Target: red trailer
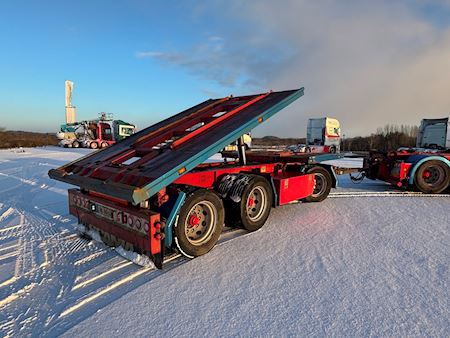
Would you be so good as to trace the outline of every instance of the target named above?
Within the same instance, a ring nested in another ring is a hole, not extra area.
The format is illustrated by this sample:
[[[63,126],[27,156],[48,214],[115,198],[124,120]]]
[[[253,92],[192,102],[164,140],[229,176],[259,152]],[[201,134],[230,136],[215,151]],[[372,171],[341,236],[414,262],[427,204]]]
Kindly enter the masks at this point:
[[[438,194],[446,191],[450,186],[450,152],[432,150],[428,151],[421,149],[404,149],[404,150],[385,152],[371,151],[362,174],[371,179],[379,179],[390,183],[400,188],[417,190],[426,193]]]
[[[99,231],[104,241],[113,246],[120,246],[148,255],[160,269],[166,252],[177,251],[188,257],[195,257],[206,253],[213,248],[222,232],[224,225],[239,226],[251,231],[261,228],[269,216],[271,208],[300,200],[313,202],[325,199],[336,180],[332,166],[321,165],[317,155],[285,153],[258,153],[246,152],[242,136],[303,95],[302,89],[208,100],[141,131],[113,145],[49,172],[50,177],[80,187],[69,191],[69,212],[78,218],[79,223]],[[203,163],[210,157],[238,139],[238,159],[231,161]]]

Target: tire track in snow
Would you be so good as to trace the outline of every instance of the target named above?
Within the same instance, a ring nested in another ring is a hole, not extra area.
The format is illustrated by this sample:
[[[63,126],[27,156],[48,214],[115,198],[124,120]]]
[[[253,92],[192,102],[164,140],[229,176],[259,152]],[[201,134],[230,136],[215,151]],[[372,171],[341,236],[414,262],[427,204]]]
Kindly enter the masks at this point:
[[[10,207],[0,215],[0,222],[4,221],[7,218],[15,212],[15,209],[11,207]]]
[[[89,242],[76,237],[62,235],[58,233],[58,229],[54,227],[51,221],[40,218],[30,214],[27,221],[33,226],[27,227],[27,231],[22,231],[19,243],[20,248],[16,265],[16,272],[14,277],[7,281],[3,286],[8,288],[9,294],[2,302],[3,306],[2,312],[8,313],[10,317],[20,319],[20,333],[40,332],[47,319],[55,317],[54,308],[58,309],[57,303],[65,303],[65,294],[70,292],[72,285],[69,281],[74,280],[77,274],[84,270],[84,265],[75,270],[70,262],[73,257],[85,256],[86,252],[98,250],[95,246],[89,246]],[[9,333],[18,333],[19,328],[16,324]],[[22,292],[20,290],[30,290],[32,294]],[[33,285],[32,291],[28,285]]]
[[[110,295],[116,291],[120,293],[117,289],[128,283],[136,282],[139,286],[144,282],[148,282],[174,269],[179,266],[189,262],[191,260],[179,254],[174,254],[165,259],[164,270],[159,270],[152,268],[143,267],[131,274],[127,274],[117,275],[115,279],[120,276],[121,279],[114,281],[102,289],[98,289],[90,295],[85,298],[79,298],[79,302],[61,312],[58,319],[62,320],[69,315],[74,315],[76,316],[79,310],[87,308],[95,301],[108,295],[115,299],[115,297]],[[110,275],[127,267],[134,265],[130,262],[125,262],[127,263],[114,267],[111,272],[107,271],[99,275],[75,285],[72,290],[75,292],[91,284],[96,282],[100,279]],[[251,234],[251,233],[241,229],[229,229],[224,231],[217,245],[224,245],[229,242]],[[127,289],[132,290],[135,288],[131,285]]]
[[[7,287],[10,295],[15,294],[19,296],[9,298],[4,310],[10,314],[8,317],[15,318],[15,322],[20,321],[20,326],[15,323],[13,327],[1,325],[2,330],[9,328],[8,333],[40,332],[44,323],[51,326],[52,320],[71,302],[75,303],[79,300],[68,297],[69,301],[66,301],[68,292],[72,287],[76,276],[104,262],[107,258],[116,256],[111,252],[107,255],[91,255],[103,249],[71,234],[63,233],[73,219],[67,214],[60,215],[47,210],[46,207],[66,203],[65,197],[63,201],[52,202],[29,211],[30,220],[27,231],[23,232],[19,227],[8,229],[15,237],[19,237],[19,243],[20,247],[16,267],[15,276],[2,283],[2,287]],[[45,183],[41,184],[40,179],[28,178],[23,179],[15,177],[28,192],[22,191],[21,195],[11,194],[8,201],[22,206],[26,210],[31,208],[32,202],[38,195],[40,191],[50,190]],[[28,301],[22,297],[23,293],[18,292],[28,286],[31,281],[36,287],[34,292],[36,297],[28,296]],[[80,261],[87,253],[91,258],[73,269],[72,263],[74,259]],[[42,289],[53,291],[42,296]]]

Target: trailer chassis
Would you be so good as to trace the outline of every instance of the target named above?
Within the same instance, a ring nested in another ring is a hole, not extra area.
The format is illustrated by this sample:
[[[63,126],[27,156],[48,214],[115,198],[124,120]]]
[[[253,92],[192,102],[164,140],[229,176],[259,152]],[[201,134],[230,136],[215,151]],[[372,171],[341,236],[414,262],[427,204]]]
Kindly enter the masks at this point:
[[[80,187],[69,191],[69,211],[85,226],[95,228],[107,244],[114,246],[120,245],[149,256],[158,268],[162,267],[166,251],[176,250],[188,257],[200,256],[211,250],[217,241],[225,224],[253,231],[262,227],[269,215],[271,208],[299,200],[319,201],[325,198],[335,181],[334,172],[318,164],[308,156],[289,156],[251,158],[247,157],[241,137],[304,94],[302,89],[209,100],[143,130],[113,145],[58,168],[49,171],[49,177]],[[238,157],[236,161],[207,164],[201,164],[207,159],[238,139]]]

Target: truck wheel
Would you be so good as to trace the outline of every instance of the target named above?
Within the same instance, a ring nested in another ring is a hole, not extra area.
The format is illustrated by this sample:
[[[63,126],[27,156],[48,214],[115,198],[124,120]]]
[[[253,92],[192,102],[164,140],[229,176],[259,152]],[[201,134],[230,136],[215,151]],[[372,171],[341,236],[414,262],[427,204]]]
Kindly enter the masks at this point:
[[[425,193],[437,194],[442,192],[447,189],[450,184],[450,170],[449,166],[445,163],[441,161],[434,160],[430,160],[421,165],[416,172],[414,179],[415,186],[422,192]]]
[[[101,144],[101,148],[105,148],[108,147],[108,143],[106,142],[102,142]]]
[[[210,190],[203,189],[199,189],[190,194],[186,199],[180,211],[177,222],[174,229],[175,241],[177,247],[182,254],[190,258],[196,257],[204,254],[208,252],[214,247],[222,232],[224,225],[224,219],[225,213],[222,201],[216,193]]]
[[[261,228],[265,223],[270,213],[273,202],[273,191],[268,181],[263,177],[256,175],[238,175],[228,195],[227,206],[229,207],[228,218],[228,223],[238,225],[249,231],[255,231]]]
[[[72,143],[72,147],[75,148],[79,148],[79,146],[80,146],[78,141],[75,141]]]
[[[97,149],[98,147],[98,143],[96,142],[91,142],[90,144],[90,148],[93,149]]]
[[[304,201],[309,202],[320,202],[324,200],[329,195],[332,185],[332,179],[330,174],[325,168],[318,166],[312,168],[307,171],[308,174],[314,174],[315,181],[313,194],[305,198]]]
[[[331,146],[329,149],[329,153],[333,153],[332,154],[336,153],[337,150],[335,146]]]

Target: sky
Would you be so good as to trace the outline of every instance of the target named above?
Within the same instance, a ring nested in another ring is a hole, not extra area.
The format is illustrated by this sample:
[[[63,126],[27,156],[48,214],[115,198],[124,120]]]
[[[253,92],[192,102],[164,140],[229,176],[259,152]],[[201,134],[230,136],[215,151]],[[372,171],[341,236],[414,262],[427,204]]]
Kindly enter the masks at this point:
[[[336,1],[278,0],[146,1],[142,0],[114,1],[95,0],[65,1],[44,1],[0,0],[0,126],[8,129],[48,132],[57,131],[64,120],[64,80],[74,81],[73,103],[77,108],[77,120],[95,118],[101,112],[113,113],[115,117],[134,123],[143,128],[209,98],[306,87],[304,96],[254,131],[256,136],[304,137],[307,118],[330,116],[340,120],[343,132],[348,136],[367,135],[386,124],[418,125],[421,119],[450,116],[450,0],[346,0]]]

